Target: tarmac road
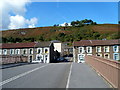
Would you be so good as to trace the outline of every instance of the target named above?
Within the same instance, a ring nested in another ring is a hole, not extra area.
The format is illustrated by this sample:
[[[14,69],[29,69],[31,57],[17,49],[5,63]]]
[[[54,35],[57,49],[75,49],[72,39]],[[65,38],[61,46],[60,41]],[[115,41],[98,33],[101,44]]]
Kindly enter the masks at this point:
[[[2,79],[3,79],[1,83],[0,82],[0,86],[2,86],[2,88],[108,88],[110,87],[99,75],[98,76],[94,70],[93,70],[88,66],[84,63],[76,64],[78,63],[52,63],[48,64],[31,64],[15,67],[10,68],[2,69]]]

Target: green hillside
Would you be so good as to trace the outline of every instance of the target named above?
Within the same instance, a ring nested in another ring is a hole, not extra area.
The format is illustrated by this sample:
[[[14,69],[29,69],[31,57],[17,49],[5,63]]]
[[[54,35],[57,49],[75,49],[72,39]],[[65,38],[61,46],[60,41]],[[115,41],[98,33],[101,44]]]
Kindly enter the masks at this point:
[[[28,28],[23,29],[9,30],[1,31],[2,33],[2,39],[4,43],[11,42],[24,42],[29,41],[27,42],[38,41],[42,41],[59,40],[64,42],[67,41],[77,41],[87,39],[105,39],[103,38],[110,39],[116,39],[120,38],[118,34],[118,28],[120,25],[118,24],[98,24],[96,25],[87,25],[79,27],[69,26],[61,27],[63,26],[58,26],[44,27]]]

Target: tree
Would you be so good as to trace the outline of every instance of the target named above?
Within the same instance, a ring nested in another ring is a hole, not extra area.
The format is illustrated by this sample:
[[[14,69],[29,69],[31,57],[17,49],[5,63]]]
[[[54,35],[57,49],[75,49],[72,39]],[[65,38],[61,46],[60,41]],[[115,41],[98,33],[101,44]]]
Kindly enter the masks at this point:
[[[66,28],[68,25],[68,23],[65,23]]]
[[[12,37],[8,37],[7,40],[7,42],[11,42],[15,43],[16,42],[14,38]]]
[[[71,24],[73,26],[75,26],[75,21],[72,21]]]
[[[58,25],[54,24],[53,26],[56,27]]]
[[[7,39],[8,38],[2,37],[2,43],[4,43],[8,42]]]
[[[22,42],[22,39],[20,38],[15,38],[15,42]]]
[[[63,37],[67,34],[61,33],[60,33],[59,32],[58,37]]]

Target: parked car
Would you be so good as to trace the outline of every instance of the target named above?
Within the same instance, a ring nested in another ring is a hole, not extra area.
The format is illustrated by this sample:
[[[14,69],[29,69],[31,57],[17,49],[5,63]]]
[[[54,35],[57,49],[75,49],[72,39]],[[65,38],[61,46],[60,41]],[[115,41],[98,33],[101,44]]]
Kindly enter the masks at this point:
[[[68,60],[63,57],[61,57],[56,60],[59,62],[67,62]]]

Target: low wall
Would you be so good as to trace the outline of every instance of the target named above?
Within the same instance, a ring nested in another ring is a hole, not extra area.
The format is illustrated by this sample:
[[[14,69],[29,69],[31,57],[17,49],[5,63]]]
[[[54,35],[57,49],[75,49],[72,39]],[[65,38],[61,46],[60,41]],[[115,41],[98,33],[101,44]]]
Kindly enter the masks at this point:
[[[119,88],[119,90],[120,90],[120,62],[112,60],[101,58],[103,57],[91,56],[87,56],[86,54],[85,59],[86,63],[93,67],[98,73],[99,71],[99,75],[100,74],[115,88]]]
[[[26,56],[13,56],[5,55],[1,55],[0,58],[0,64],[6,64],[13,63],[26,62],[28,61],[28,57]]]

